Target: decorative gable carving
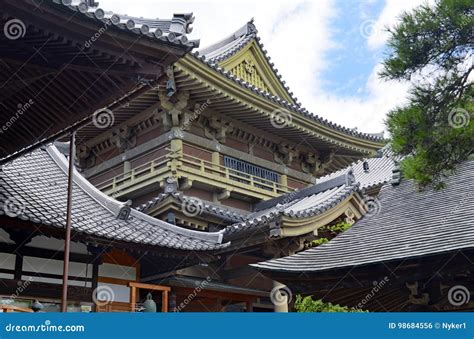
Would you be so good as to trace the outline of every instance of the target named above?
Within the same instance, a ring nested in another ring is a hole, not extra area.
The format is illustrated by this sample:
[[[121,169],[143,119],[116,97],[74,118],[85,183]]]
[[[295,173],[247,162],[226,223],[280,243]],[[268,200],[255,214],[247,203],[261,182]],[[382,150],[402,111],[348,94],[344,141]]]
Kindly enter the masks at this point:
[[[277,96],[289,102],[294,103],[288,90],[284,85],[284,81],[282,82],[279,75],[275,73],[274,65],[268,59],[266,55],[266,51],[262,50],[260,44],[254,39],[238,52],[228,58],[219,62],[219,66],[230,72],[237,77],[258,88],[273,95]]]
[[[247,58],[239,64],[230,70],[230,72],[239,78],[267,92],[271,92],[269,88],[257,70],[255,64],[251,59]]]

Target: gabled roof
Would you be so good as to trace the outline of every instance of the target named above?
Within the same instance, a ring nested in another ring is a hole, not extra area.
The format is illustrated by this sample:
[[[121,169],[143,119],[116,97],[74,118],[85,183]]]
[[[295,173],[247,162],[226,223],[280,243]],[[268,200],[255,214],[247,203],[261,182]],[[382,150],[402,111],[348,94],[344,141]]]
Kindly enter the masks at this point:
[[[251,265],[260,270],[286,272],[294,274],[325,271],[343,268],[348,268],[390,261],[396,261],[465,249],[474,248],[474,195],[472,191],[474,179],[474,161],[468,161],[460,166],[455,174],[446,180],[446,188],[440,191],[426,190],[420,192],[413,181],[403,180],[399,186],[384,185],[379,195],[380,208],[378,213],[368,214],[349,229],[327,243],[291,256]]]
[[[128,32],[173,44],[186,46],[190,48],[199,47],[199,40],[188,40],[186,34],[192,31],[191,25],[194,20],[193,13],[174,14],[171,19],[156,19],[137,17],[114,13],[110,11],[105,11],[101,8],[88,6],[83,0],[49,0],[51,2],[64,7],[77,15],[87,17],[107,25],[110,23],[123,30]]]
[[[224,248],[228,245],[222,243],[222,233],[207,233],[189,230],[156,219],[131,208],[130,217],[126,220],[119,219],[118,215],[124,204],[107,196],[98,190],[74,169],[74,176],[72,212],[72,231],[104,239],[185,250],[212,250]],[[67,192],[67,173],[68,165],[67,160],[53,145],[43,149],[39,149],[32,152],[4,165],[0,174],[0,216],[16,218],[38,224],[60,228],[65,228]]]
[[[360,189],[367,190],[375,187],[379,187],[388,182],[392,179],[395,163],[400,161],[402,157],[394,155],[390,145],[387,145],[381,149],[375,157],[362,159],[353,163],[346,168],[336,171],[325,176],[318,178],[317,183],[322,183],[335,178],[349,171],[352,171],[355,178],[355,181],[359,183]],[[364,162],[368,165],[368,170],[364,170]]]
[[[237,211],[236,209],[222,205],[215,204],[195,197],[185,195],[184,193],[176,191],[169,192],[165,191],[154,198],[139,206],[136,209],[144,213],[147,213],[151,210],[161,205],[165,200],[169,198],[173,199],[182,206],[194,206],[200,214],[213,216],[229,222],[239,222],[245,220],[246,217],[241,210]]]
[[[271,93],[281,98],[299,106],[298,100],[293,94],[285,83],[264,47],[257,30],[252,19],[236,31],[227,37],[199,51],[199,55],[205,57],[206,61],[219,66],[234,73],[232,70],[237,64],[243,61],[256,61],[254,66],[258,72],[257,76],[263,77],[263,82]],[[242,52],[247,52],[244,56]]]
[[[346,211],[339,208],[341,203],[348,200],[356,194],[360,197],[358,190],[358,184],[354,182],[351,172],[338,177],[321,184],[317,184],[311,187],[284,195],[280,197],[263,202],[257,206],[257,211],[249,215],[245,221],[228,226],[224,230],[224,239],[227,240],[239,238],[246,234],[266,227],[269,228],[270,236],[286,236],[299,235],[313,231],[318,228],[335,219]],[[362,203],[357,203],[354,212],[355,215],[364,213]],[[321,222],[324,224],[319,225],[316,219],[320,216],[326,216],[332,212],[336,213],[329,218],[329,221],[325,218]],[[303,232],[300,228],[299,222],[305,226]],[[286,223],[291,225],[284,229]]]

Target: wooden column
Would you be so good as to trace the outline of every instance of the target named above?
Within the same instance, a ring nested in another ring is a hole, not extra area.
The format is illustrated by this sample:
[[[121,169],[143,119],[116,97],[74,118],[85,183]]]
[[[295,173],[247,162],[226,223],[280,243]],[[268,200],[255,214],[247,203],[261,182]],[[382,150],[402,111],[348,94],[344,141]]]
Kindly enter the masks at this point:
[[[246,312],[253,312],[253,305],[252,301],[247,301],[246,304]]]
[[[19,280],[20,281],[22,277],[23,258],[23,254],[20,250],[20,253],[17,252],[15,258],[14,278],[15,280]]]
[[[280,177],[280,184],[284,186],[288,186],[288,179],[287,174],[282,174]]]
[[[162,290],[162,312],[168,312],[169,306],[168,290],[164,290],[163,292]]]
[[[218,152],[212,152],[211,156],[211,160],[213,167],[213,168],[218,169],[220,165],[220,153]]]

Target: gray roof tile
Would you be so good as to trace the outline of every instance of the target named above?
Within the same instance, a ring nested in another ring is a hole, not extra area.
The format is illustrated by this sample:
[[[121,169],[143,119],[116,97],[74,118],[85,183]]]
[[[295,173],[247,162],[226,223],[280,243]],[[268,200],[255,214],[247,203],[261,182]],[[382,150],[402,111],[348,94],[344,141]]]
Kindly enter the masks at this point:
[[[118,28],[140,35],[146,36],[150,38],[175,45],[188,47],[190,49],[199,46],[199,40],[188,40],[186,34],[192,31],[191,25],[194,20],[192,13],[182,14],[174,14],[172,19],[167,20],[159,19],[151,19],[134,17],[126,15],[119,15],[109,11],[105,11],[100,8],[90,7],[83,1],[75,0],[50,0],[58,5],[63,6],[73,12],[76,12],[105,24],[111,23]]]
[[[293,192],[278,198],[273,199],[262,203],[263,209],[249,215],[247,220],[228,226],[224,229],[224,240],[240,237],[247,232],[263,227],[283,216],[294,218],[306,218],[320,214],[336,206],[342,201],[358,190],[358,184],[351,180],[351,173],[348,173],[327,182],[298,191]]]
[[[435,254],[474,247],[474,195],[473,191],[474,173],[474,160],[461,165],[455,174],[446,180],[447,187],[440,191],[426,190],[420,192],[413,181],[404,180],[398,186],[384,185],[379,195],[380,206],[378,213],[368,214],[356,223],[348,230],[327,243],[294,255],[251,265],[262,270],[289,272],[312,272],[357,266]]]
[[[133,209],[128,220],[121,220],[116,217],[120,209],[124,204],[109,197],[98,190],[76,171],[74,171],[73,199],[72,212],[72,224],[73,230],[79,232],[108,239],[186,250],[211,250],[223,248],[229,244],[222,244],[222,232],[209,233],[187,230],[154,218]],[[53,145],[43,149],[39,149],[12,161],[3,166],[0,175],[0,215],[8,215],[10,210],[7,206],[9,202],[17,206],[21,212],[13,217],[60,228],[65,228],[67,185],[67,160]]]

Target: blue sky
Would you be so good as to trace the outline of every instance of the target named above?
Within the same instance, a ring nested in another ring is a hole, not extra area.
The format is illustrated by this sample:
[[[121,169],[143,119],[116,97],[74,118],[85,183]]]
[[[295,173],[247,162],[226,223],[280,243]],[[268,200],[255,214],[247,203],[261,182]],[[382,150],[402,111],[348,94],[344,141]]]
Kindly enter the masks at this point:
[[[118,13],[154,18],[169,18],[174,13],[193,12],[195,16],[194,29],[189,38],[201,39],[202,48],[232,33],[253,17],[261,38],[278,70],[304,107],[313,113],[336,123],[365,132],[379,132],[385,129],[384,120],[388,111],[405,102],[408,84],[382,81],[378,77],[386,46],[387,35],[383,27],[395,25],[401,13],[421,4],[424,0],[240,0],[185,0],[160,0],[99,0],[100,7]]]
[[[365,21],[379,16],[384,7],[385,1],[381,0],[370,2],[362,2],[354,0],[345,1],[339,0],[335,4],[338,15],[331,20],[331,24],[332,38],[337,41],[340,46],[327,52],[326,57],[331,64],[322,73],[321,77],[323,80],[322,86],[325,91],[331,92],[343,97],[346,96],[358,96],[365,99],[369,94],[365,85],[373,69],[382,58],[385,45],[379,47],[375,50],[371,50],[366,43],[366,36],[361,35],[361,28],[363,31],[366,26],[361,26]]]

